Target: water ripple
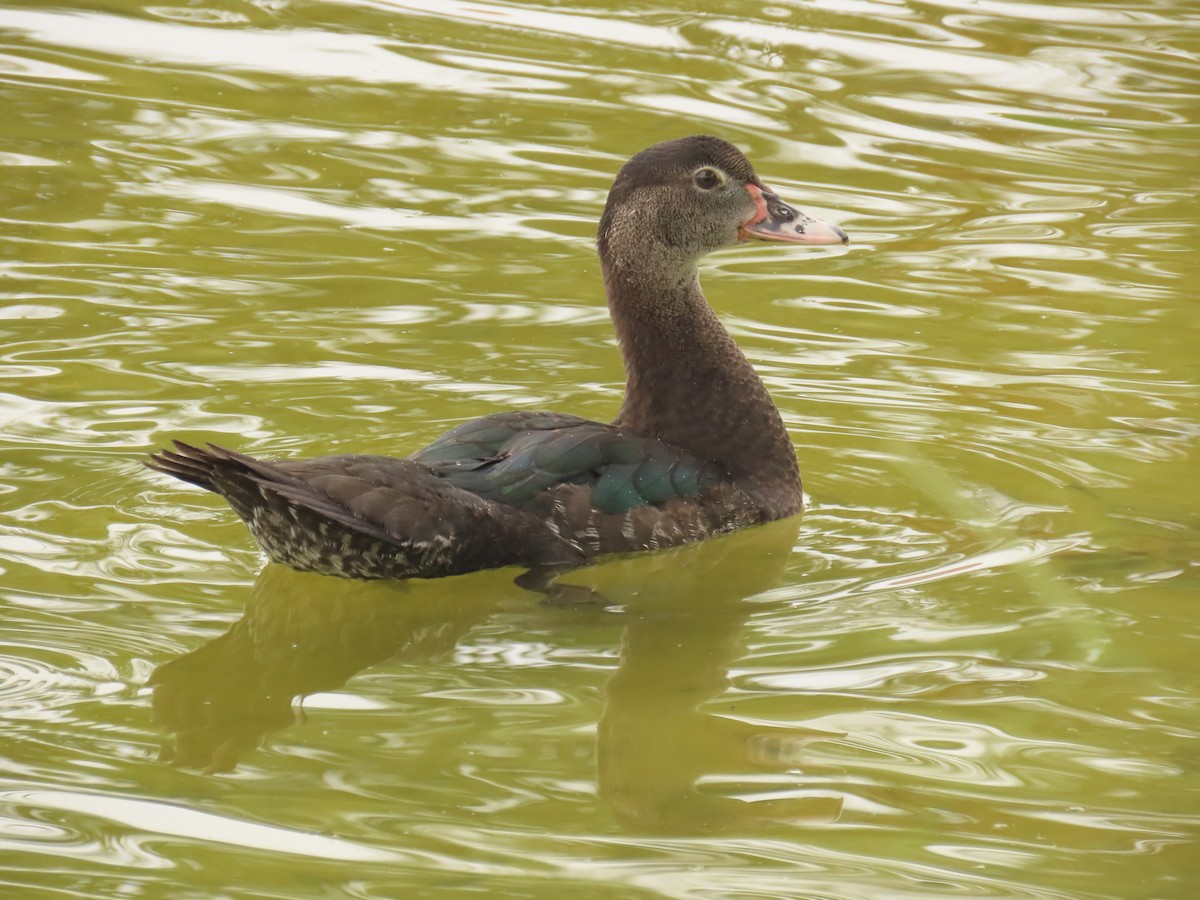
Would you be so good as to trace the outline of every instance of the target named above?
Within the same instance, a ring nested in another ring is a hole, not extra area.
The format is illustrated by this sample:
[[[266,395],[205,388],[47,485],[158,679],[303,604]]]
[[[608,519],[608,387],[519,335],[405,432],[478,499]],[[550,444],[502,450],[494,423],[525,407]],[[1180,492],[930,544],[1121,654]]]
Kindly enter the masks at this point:
[[[552,80],[487,71],[483,66],[466,72],[463,63],[484,61],[463,56],[448,61],[458,65],[440,65],[403,54],[395,44],[368,35],[297,29],[278,31],[221,28],[179,23],[168,24],[96,13],[11,10],[0,12],[0,23],[46,44],[151,60],[171,65],[229,69],[331,79],[349,79],[368,82],[417,84],[427,89],[477,92],[487,90],[498,93],[555,89],[561,85]],[[524,67],[543,76],[552,71],[544,67]]]
[[[209,2],[114,9],[19,5],[1,10],[0,87],[5,113],[0,392],[0,697],[10,715],[0,839],[12,891],[205,893],[201,872],[238,871],[246,892],[276,896],[303,881],[379,898],[483,889],[520,896],[787,897],[858,898],[1176,896],[1193,866],[1197,685],[1194,345],[1194,22],[1171,4],[834,0],[724,8],[537,6],[515,0],[357,0],[304,4]],[[609,562],[569,575],[610,599],[601,609],[561,610],[530,604],[504,572],[391,588],[315,580],[267,567],[243,528],[216,498],[143,471],[140,458],[172,437],[226,443],[268,456],[409,451],[454,423],[502,405],[613,416],[622,382],[591,241],[613,172],[636,146],[693,131],[717,132],[748,148],[763,178],[798,206],[846,226],[854,243],[810,252],[738,247],[705,263],[707,294],[771,389],[801,455],[811,509],[789,534],[762,529],[677,554]],[[152,677],[174,658],[184,674],[173,717]],[[175,742],[174,766],[155,758],[162,726]]]
[[[400,862],[408,854],[370,847],[341,839],[238,820],[226,815],[216,815],[174,804],[79,792],[10,789],[0,792],[0,801],[18,810],[54,810],[101,818],[151,835],[221,843],[279,853],[358,862]],[[169,864],[160,858],[159,865]]]

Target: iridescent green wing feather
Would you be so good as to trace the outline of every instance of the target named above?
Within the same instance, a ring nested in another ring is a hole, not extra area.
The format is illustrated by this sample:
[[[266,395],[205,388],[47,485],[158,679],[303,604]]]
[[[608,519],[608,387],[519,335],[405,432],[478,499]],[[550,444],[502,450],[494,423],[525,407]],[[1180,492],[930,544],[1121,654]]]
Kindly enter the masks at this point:
[[[704,485],[722,480],[720,469],[652,438],[624,432],[612,426],[562,414],[519,412],[487,416],[459,426],[411,457],[454,485],[488,499],[520,507],[530,507],[545,492],[565,483],[592,487],[592,506],[604,514],[620,514],[636,507],[696,496]]]

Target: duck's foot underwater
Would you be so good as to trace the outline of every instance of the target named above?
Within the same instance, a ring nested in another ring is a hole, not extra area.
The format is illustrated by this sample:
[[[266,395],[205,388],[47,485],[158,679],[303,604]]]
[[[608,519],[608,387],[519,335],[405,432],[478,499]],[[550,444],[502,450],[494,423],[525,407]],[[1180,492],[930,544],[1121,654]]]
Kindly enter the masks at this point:
[[[541,603],[548,606],[563,607],[594,607],[607,605],[609,601],[602,593],[583,585],[563,584],[556,582],[558,577],[581,567],[567,564],[535,566],[514,579],[514,584],[520,587],[543,595]]]

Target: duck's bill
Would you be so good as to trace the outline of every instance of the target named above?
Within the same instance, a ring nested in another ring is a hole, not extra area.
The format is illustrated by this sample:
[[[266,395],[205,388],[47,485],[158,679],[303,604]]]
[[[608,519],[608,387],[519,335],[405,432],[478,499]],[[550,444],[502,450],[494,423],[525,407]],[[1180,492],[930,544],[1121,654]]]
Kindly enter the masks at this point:
[[[784,203],[776,194],[763,190],[754,184],[747,184],[747,190],[755,200],[756,216],[739,228],[739,239],[744,240],[752,239],[813,245],[849,244],[849,237],[840,227],[809,216]]]

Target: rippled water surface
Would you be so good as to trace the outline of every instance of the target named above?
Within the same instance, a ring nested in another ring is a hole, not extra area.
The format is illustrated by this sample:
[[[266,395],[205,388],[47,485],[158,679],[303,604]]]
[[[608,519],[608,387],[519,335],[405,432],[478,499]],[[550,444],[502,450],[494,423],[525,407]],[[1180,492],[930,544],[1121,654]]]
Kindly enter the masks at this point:
[[[0,894],[15,897],[931,898],[1193,898],[1200,892],[1200,531],[1197,267],[1200,12],[1190,3],[848,0],[709,3],[319,0],[30,0],[0,4],[0,605]],[[799,451],[812,504],[805,517],[671,553],[612,561],[572,575],[610,599],[607,609],[548,608],[511,584],[512,571],[409,584],[357,584],[265,566],[242,526],[217,498],[144,471],[138,461],[174,436],[272,456],[410,452],[454,423],[496,408],[555,408],[605,420],[615,413],[623,384],[591,242],[606,190],[622,160],[651,142],[696,132],[718,133],[746,148],[766,181],[806,211],[842,224],[854,238],[848,249],[739,248],[708,260],[707,294],[774,391]]]

